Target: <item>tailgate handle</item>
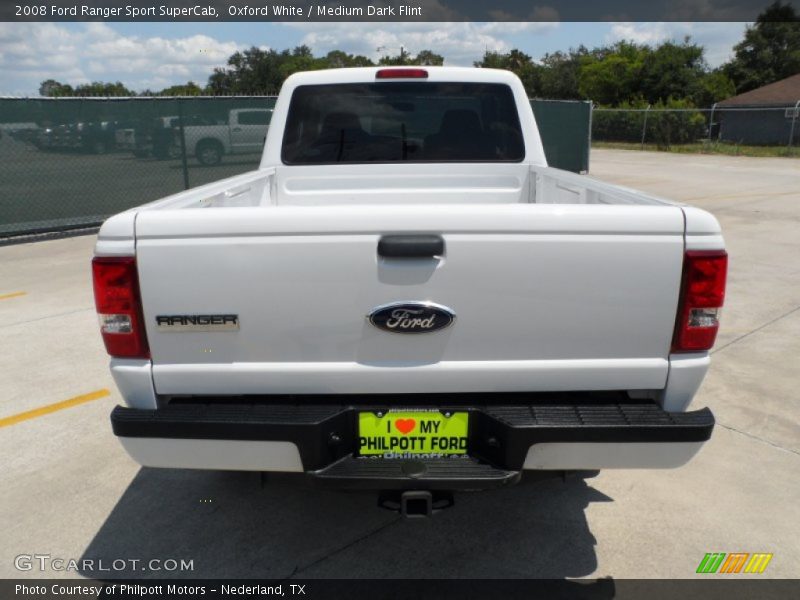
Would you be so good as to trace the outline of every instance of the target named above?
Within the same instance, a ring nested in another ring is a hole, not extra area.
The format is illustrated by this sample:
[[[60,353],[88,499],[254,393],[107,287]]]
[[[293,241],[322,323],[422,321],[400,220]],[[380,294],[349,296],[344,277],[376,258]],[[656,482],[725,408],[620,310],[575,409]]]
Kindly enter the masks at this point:
[[[390,258],[431,258],[444,255],[445,246],[443,238],[437,235],[388,235],[383,237],[379,240],[378,247],[378,254],[383,257]]]

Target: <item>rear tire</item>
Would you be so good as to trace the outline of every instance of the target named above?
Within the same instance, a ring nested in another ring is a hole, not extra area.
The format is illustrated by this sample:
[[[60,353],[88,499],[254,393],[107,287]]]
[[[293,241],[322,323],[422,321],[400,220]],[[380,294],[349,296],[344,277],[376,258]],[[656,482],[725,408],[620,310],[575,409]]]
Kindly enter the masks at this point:
[[[203,140],[197,144],[195,154],[201,165],[208,166],[218,165],[221,162],[223,153],[223,148],[221,143],[215,140]]]

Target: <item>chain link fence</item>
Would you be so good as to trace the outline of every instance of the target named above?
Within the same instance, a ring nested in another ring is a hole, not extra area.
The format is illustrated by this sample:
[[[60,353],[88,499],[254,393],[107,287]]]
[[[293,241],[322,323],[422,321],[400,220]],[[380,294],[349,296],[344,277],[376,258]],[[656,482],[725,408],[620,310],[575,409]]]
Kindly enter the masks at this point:
[[[250,96],[242,97],[46,98],[0,98],[0,238],[92,227],[118,212],[187,189],[257,168],[275,102],[275,96]],[[540,122],[549,162],[574,171],[588,171],[591,104],[586,102],[531,101]]]
[[[247,96],[243,97],[55,98],[0,98],[0,238],[97,226],[110,215],[176,192],[257,168],[276,96]],[[581,173],[588,170],[590,141],[619,143],[641,148],[684,146],[702,151],[743,146],[782,146],[790,156],[800,154],[800,102],[784,107],[640,108],[611,109],[591,107],[591,103],[533,99],[531,103],[538,122],[550,165]]]
[[[684,108],[593,108],[592,141],[635,144],[643,149],[652,146],[662,149],[685,145],[700,145],[704,147],[719,145],[741,146],[782,147],[787,149],[786,155],[794,155],[793,150],[800,146],[800,101],[794,105],[767,107],[714,107],[706,109]]]
[[[274,101],[274,97],[117,98],[0,99],[0,237],[5,236],[95,226],[114,213],[188,188],[257,168]]]

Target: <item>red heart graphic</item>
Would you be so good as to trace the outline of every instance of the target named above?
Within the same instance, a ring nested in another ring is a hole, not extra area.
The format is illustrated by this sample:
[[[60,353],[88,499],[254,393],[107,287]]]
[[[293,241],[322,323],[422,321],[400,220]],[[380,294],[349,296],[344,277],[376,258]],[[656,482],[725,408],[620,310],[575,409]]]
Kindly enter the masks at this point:
[[[395,426],[401,433],[405,435],[411,432],[415,427],[416,423],[415,419],[397,419],[395,422]]]

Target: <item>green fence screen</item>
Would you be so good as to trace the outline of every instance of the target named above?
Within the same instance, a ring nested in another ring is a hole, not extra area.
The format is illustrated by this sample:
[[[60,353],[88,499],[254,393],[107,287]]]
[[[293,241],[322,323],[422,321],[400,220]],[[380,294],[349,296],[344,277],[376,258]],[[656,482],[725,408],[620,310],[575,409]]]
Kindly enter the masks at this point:
[[[0,237],[92,227],[118,212],[187,189],[257,168],[275,97],[120,98],[0,99]],[[590,103],[532,100],[550,165],[578,172],[588,170]]]
[[[537,122],[548,162],[550,166],[578,173],[588,172],[592,119],[592,103],[588,101],[566,101],[533,99],[531,103]]]

